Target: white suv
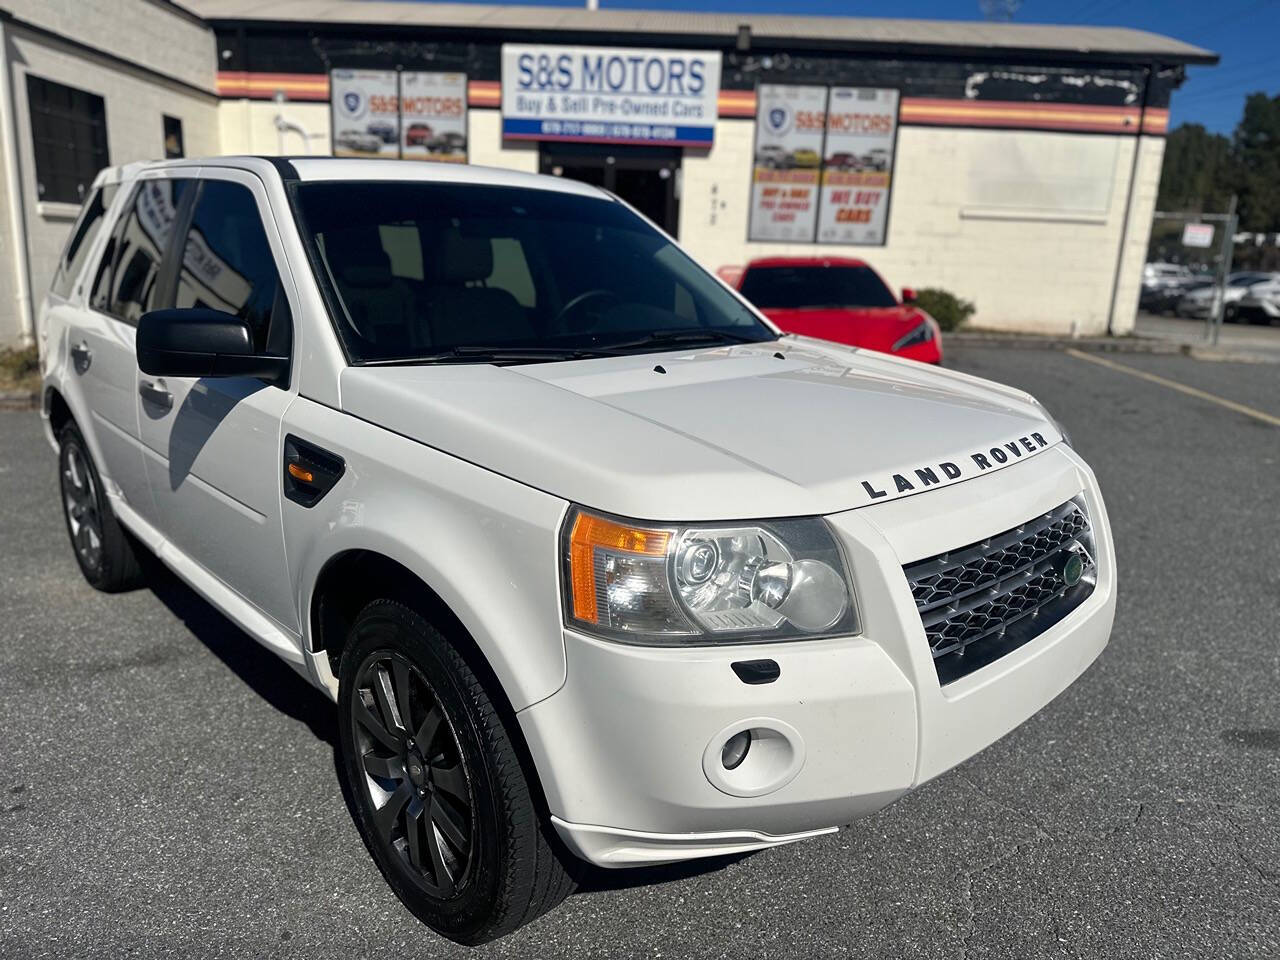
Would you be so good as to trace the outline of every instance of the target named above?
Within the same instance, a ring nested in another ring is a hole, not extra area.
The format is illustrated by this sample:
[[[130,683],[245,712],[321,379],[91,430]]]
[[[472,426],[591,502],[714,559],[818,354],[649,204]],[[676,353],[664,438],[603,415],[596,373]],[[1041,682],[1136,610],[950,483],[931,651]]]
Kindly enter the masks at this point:
[[[833,831],[950,768],[1024,721],[1077,678],[1107,644],[1115,607],[1115,555],[1097,482],[1050,416],[1028,394],[967,376],[778,332],[748,304],[616,197],[576,182],[473,167],[328,159],[213,158],[108,170],[95,183],[42,312],[45,422],[58,455],[68,531],[84,576],[103,591],[136,584],[143,547],[335,700],[355,822],[392,888],[424,922],[462,943],[489,940],[548,910],[568,892],[579,861],[620,868],[771,847]]]

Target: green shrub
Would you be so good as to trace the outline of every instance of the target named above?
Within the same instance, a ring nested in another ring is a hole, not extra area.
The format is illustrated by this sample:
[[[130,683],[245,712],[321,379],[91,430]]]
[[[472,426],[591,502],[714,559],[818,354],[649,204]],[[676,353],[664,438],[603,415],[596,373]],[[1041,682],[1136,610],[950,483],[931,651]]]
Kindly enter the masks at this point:
[[[948,291],[938,288],[924,288],[917,291],[916,304],[935,319],[943,331],[954,331],[963,326],[976,310],[975,304],[960,298]]]
[[[35,345],[29,347],[0,349],[0,389],[33,390],[38,388],[40,376],[39,359]]]

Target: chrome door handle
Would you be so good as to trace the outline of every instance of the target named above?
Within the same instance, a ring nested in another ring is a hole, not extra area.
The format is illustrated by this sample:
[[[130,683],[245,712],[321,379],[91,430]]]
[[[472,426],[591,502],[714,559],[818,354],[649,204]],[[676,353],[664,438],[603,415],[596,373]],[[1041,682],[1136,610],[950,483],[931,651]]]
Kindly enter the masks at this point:
[[[88,347],[86,342],[83,341],[78,344],[74,345],[70,348],[70,352],[74,368],[78,374],[82,374],[86,372],[90,365],[92,360],[92,352]]]
[[[171,393],[150,381],[142,381],[139,386],[138,391],[143,400],[153,404],[167,411],[173,407],[173,398]]]

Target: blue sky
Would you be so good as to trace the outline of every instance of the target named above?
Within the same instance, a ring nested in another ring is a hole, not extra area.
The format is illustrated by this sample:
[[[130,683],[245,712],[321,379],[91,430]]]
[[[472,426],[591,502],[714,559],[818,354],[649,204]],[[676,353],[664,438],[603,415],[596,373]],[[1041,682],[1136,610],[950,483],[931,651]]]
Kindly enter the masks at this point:
[[[1213,50],[1222,56],[1217,67],[1189,68],[1187,82],[1173,95],[1171,123],[1198,122],[1215,131],[1229,134],[1238,122],[1246,93],[1262,90],[1275,97],[1280,91],[1280,0],[1043,0],[1023,0],[1014,21],[1026,23],[1061,23],[1126,26],[1164,34]],[[869,0],[599,0],[603,7],[713,11],[774,12],[939,19],[982,19],[979,0],[895,0],[891,3]],[[556,0],[530,0],[543,5]]]

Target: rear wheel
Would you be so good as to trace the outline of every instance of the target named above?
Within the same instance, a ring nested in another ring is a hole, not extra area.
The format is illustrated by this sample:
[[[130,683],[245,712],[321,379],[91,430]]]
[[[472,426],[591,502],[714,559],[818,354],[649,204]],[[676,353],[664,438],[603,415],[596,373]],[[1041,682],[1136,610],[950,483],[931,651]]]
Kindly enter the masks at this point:
[[[59,476],[65,522],[77,562],[84,577],[96,589],[106,592],[116,592],[137,587],[142,579],[132,540],[120,525],[112,510],[95,464],[80,432],[74,423],[68,423],[59,434]]]
[[[358,828],[388,883],[405,905],[430,927],[458,942],[475,945],[504,935],[556,905],[572,890],[572,881],[555,849],[556,842],[538,810],[510,737],[482,684],[449,641],[416,612],[396,602],[381,599],[368,605],[358,616],[341,659],[339,704],[343,769],[352,796]]]

